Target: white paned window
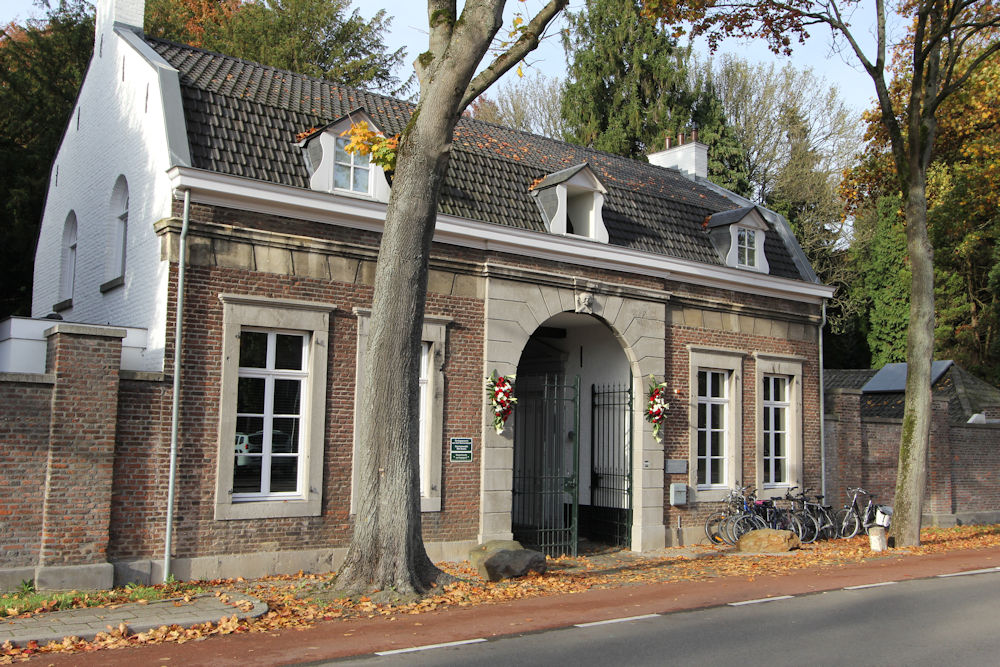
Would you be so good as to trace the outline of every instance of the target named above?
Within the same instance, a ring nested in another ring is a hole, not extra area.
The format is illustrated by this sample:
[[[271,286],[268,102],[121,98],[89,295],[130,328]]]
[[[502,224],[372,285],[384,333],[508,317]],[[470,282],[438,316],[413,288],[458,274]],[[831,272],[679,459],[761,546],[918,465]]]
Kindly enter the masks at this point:
[[[283,517],[319,516],[322,507],[324,434],[330,318],[334,305],[295,300],[263,298],[249,295],[221,294],[223,317],[215,517],[218,521]]]
[[[421,346],[420,372],[419,383],[419,414],[418,418],[419,438],[419,468],[421,497],[431,497],[432,485],[431,473],[432,463],[431,457],[435,454],[431,447],[431,439],[428,430],[433,418],[430,412],[432,405],[429,394],[429,369],[431,349],[431,342],[424,341]]]
[[[751,229],[742,228],[738,228],[737,233],[737,257],[738,265],[746,267],[757,267],[756,248],[756,231]]]
[[[789,439],[788,435],[790,406],[789,395],[789,379],[783,376],[765,375],[763,379],[763,392],[762,399],[763,413],[762,417],[763,453],[763,476],[764,486],[788,484]]]
[[[345,149],[350,140],[344,137],[337,137],[335,142],[334,169],[334,188],[364,194],[370,194],[371,172],[371,167],[369,155],[351,154]]]
[[[60,300],[72,299],[75,285],[75,281],[77,257],[77,219],[74,212],[70,212],[64,225],[62,244],[62,253],[60,269],[60,281],[59,296]]]
[[[719,370],[698,369],[697,404],[697,482],[699,487],[706,488],[722,486],[727,483],[727,453],[729,440],[728,425],[729,398],[728,383],[728,372]]]
[[[285,496],[302,497],[303,477],[302,455],[303,449],[303,400],[307,378],[308,337],[304,334],[245,329],[241,332],[236,403],[235,451],[233,473],[233,502],[257,500]]]

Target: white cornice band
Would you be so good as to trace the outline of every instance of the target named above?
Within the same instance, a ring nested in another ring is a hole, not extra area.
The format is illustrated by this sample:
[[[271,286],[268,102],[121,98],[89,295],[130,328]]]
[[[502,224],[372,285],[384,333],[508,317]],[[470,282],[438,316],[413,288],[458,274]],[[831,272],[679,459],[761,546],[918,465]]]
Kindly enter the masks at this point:
[[[558,236],[439,214],[437,218],[434,241],[442,243],[566,263],[580,266],[640,274],[721,289],[817,304],[835,294],[833,287],[696,262],[562,235]],[[301,219],[376,232],[382,232],[387,204],[365,197],[315,191],[186,167],[174,166],[167,173],[174,190],[190,190],[195,201],[205,204]]]

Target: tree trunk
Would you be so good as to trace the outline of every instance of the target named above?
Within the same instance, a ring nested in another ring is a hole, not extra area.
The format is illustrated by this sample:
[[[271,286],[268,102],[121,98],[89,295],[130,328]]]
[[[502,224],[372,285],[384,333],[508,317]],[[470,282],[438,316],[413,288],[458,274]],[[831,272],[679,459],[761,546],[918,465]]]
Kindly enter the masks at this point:
[[[914,170],[907,193],[905,212],[907,231],[907,246],[912,278],[910,316],[907,338],[907,358],[908,370],[905,389],[905,398],[891,534],[897,547],[919,545],[920,539],[921,515],[926,482],[931,416],[931,363],[933,358],[934,326],[933,250],[928,239],[925,170]]]
[[[447,167],[451,137],[457,118],[453,111],[429,108],[422,101],[401,140],[396,169],[377,262],[366,364],[366,393],[359,402],[360,460],[357,465],[358,489],[354,531],[346,560],[337,579],[337,589],[357,593],[391,590],[403,595],[427,592],[442,573],[429,560],[422,541],[419,496],[418,447],[418,402],[409,398],[418,395],[421,336],[428,275],[428,261],[440,189]]]

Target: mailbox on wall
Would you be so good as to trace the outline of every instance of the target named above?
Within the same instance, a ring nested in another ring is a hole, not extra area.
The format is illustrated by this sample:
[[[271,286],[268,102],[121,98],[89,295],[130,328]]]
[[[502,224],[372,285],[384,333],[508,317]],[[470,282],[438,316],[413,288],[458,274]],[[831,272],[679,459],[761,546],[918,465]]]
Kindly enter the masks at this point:
[[[684,483],[670,483],[670,505],[675,506],[687,504],[687,485]]]

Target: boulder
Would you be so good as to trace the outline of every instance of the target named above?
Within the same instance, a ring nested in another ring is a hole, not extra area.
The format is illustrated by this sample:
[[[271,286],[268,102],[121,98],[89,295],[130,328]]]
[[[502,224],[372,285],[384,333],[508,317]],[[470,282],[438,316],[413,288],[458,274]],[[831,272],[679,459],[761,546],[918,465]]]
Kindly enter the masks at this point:
[[[738,541],[737,548],[738,552],[767,553],[776,553],[787,552],[800,547],[800,540],[793,531],[764,528],[751,531],[743,535]]]
[[[512,540],[492,540],[478,546],[470,550],[469,555],[469,560],[474,568],[479,569],[481,564],[488,556],[492,552],[504,549],[509,550],[522,550],[523,546],[518,541]]]
[[[545,555],[538,551],[523,549],[502,549],[491,551],[477,568],[481,577],[489,581],[496,581],[523,576],[529,572],[545,573],[547,566]]]

